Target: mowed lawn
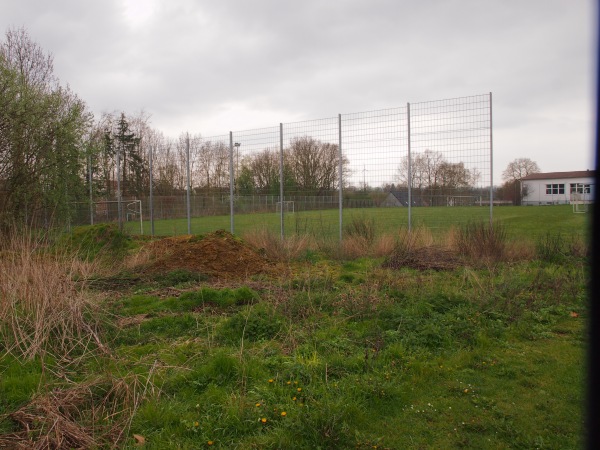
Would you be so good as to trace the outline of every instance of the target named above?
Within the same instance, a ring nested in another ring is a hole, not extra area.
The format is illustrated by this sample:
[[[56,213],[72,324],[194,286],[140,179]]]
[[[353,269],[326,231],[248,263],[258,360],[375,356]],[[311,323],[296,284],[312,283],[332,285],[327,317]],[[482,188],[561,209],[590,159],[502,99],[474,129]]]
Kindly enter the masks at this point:
[[[570,205],[532,207],[512,206],[495,207],[492,214],[494,222],[502,224],[511,238],[539,238],[549,234],[563,236],[566,240],[573,236],[587,238],[590,214],[574,213]],[[412,224],[414,228],[425,226],[435,234],[441,234],[454,226],[459,226],[469,222],[490,221],[490,207],[431,207],[431,208],[412,208]],[[294,234],[308,234],[320,237],[338,239],[340,234],[339,209],[322,210],[288,213],[284,215],[284,233],[288,236]],[[404,208],[359,208],[343,210],[342,229],[356,218],[373,220],[377,232],[393,234],[399,230],[408,226],[408,210]],[[281,215],[277,213],[255,213],[234,215],[234,233],[241,235],[254,230],[266,229],[280,234]],[[216,216],[194,217],[191,220],[191,234],[200,234],[215,231],[219,229],[231,230],[231,216]],[[164,236],[188,234],[187,218],[154,221],[155,235]],[[140,222],[128,222],[125,227],[132,233],[136,234],[140,232]],[[150,221],[143,221],[143,234],[151,234]]]

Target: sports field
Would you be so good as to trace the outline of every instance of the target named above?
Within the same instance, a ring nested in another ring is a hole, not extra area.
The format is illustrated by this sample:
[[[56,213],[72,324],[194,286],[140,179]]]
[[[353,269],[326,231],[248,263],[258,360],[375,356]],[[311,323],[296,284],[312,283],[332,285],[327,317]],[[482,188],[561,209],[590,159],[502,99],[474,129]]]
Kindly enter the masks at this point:
[[[554,206],[502,206],[493,208],[493,221],[503,225],[511,238],[537,238],[550,234],[554,235],[587,237],[591,213],[574,213],[570,205],[556,205]],[[412,224],[414,228],[424,226],[431,230],[434,235],[443,233],[452,227],[475,221],[490,221],[490,212],[488,207],[430,207],[412,209]],[[284,232],[286,236],[297,234],[307,234],[319,237],[337,239],[339,235],[339,210],[335,209],[287,213],[284,217]],[[392,234],[408,226],[408,210],[404,208],[359,208],[343,210],[342,229],[356,219],[372,221],[377,232],[381,234]],[[280,233],[280,215],[276,213],[255,213],[234,215],[234,233],[240,235],[259,229],[266,229],[276,233]],[[191,219],[191,234],[201,234],[221,229],[230,230],[231,224],[229,215],[196,217]],[[156,220],[154,226],[154,234],[162,236],[187,234],[187,218],[182,219]],[[140,222],[128,222],[125,227],[129,232],[136,234],[140,233]],[[143,221],[143,234],[151,234],[150,221]]]

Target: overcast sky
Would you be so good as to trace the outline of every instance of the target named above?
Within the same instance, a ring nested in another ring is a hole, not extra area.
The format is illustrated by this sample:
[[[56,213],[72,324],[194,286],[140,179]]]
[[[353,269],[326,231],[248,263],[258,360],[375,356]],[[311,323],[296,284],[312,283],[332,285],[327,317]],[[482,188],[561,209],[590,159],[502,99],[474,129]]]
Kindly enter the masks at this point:
[[[144,110],[150,117],[151,126],[174,138],[186,131],[206,136],[346,113],[401,106],[407,103],[493,93],[495,183],[508,163],[519,156],[534,159],[544,172],[593,169],[593,119],[595,88],[595,1],[583,0],[300,0],[0,0],[0,29],[24,27],[34,41],[54,56],[55,75],[81,97],[99,119],[102,112],[123,111],[132,115]]]

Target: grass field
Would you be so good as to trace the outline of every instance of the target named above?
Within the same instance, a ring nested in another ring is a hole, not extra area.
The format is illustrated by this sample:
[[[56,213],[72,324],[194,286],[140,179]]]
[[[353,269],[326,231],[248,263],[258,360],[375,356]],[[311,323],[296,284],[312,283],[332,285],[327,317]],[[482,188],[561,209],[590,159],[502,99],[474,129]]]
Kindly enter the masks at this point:
[[[495,209],[511,240],[525,239],[535,252],[518,260],[458,254],[456,250],[425,254],[430,259],[449,258],[445,270],[432,270],[433,265],[398,264],[417,259],[420,248],[399,245],[381,257],[342,258],[308,249],[294,258],[282,258],[271,272],[229,278],[176,268],[146,274],[141,246],[147,241],[122,235],[106,225],[77,230],[71,238],[42,248],[26,239],[0,245],[2,280],[0,290],[0,448],[20,443],[24,448],[271,449],[577,449],[583,446],[588,263],[585,252],[556,237],[585,234],[587,215],[574,215],[568,207],[504,208]],[[393,232],[402,222],[394,222],[392,210],[382,210],[375,221],[379,233]],[[241,247],[241,239],[222,233],[195,237],[190,243],[222,239]],[[307,213],[323,234],[326,215],[335,220],[334,211]],[[346,211],[347,220],[365,221],[366,211]],[[205,218],[202,226],[219,228],[217,218]],[[54,251],[72,246],[80,257]],[[248,233],[260,215],[247,216]],[[240,253],[231,255],[231,266],[241,264]],[[488,245],[475,235],[464,234],[480,246]],[[170,220],[161,233],[177,225]]]
[[[503,206],[494,208],[493,215],[494,221],[502,223],[513,237],[539,237],[548,233],[555,234],[559,233],[566,237],[574,235],[585,237],[588,230],[588,220],[591,214],[575,214],[570,205],[558,205],[554,206],[530,207]],[[433,207],[431,208],[412,208],[413,227],[424,226],[436,233],[447,231],[451,226],[459,226],[471,221],[489,221],[489,207]],[[339,238],[339,211],[334,209],[285,214],[285,236],[296,234],[308,234],[335,239]],[[343,222],[348,223],[357,217],[364,218],[371,218],[375,223],[378,233],[395,233],[399,229],[407,227],[408,219],[406,208],[370,208],[366,209],[344,209]],[[235,234],[242,234],[258,229],[266,229],[279,234],[280,226],[280,217],[278,213],[237,214],[234,219]],[[220,229],[230,230],[230,216],[208,216],[191,219],[192,234],[206,233]],[[155,220],[155,234],[161,236],[187,234],[187,219]],[[139,222],[128,222],[127,229],[133,233],[139,233]],[[150,234],[150,222],[144,221],[143,226],[145,234]]]

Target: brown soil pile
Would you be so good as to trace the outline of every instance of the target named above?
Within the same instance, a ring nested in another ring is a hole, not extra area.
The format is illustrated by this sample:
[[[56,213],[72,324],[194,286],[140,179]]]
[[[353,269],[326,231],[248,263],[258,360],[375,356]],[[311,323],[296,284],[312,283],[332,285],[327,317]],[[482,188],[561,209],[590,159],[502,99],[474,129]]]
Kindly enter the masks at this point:
[[[420,270],[452,270],[466,265],[463,260],[450,250],[438,247],[423,247],[414,249],[404,249],[393,254],[384,262],[383,267],[395,269],[399,269],[405,267]]]
[[[271,265],[264,255],[256,249],[228,232],[221,230],[205,235],[189,235],[166,238],[147,244],[145,248],[150,254],[150,263],[143,268],[144,273],[166,273],[178,269],[182,269],[200,273],[219,278],[242,278],[252,275],[268,272]]]

